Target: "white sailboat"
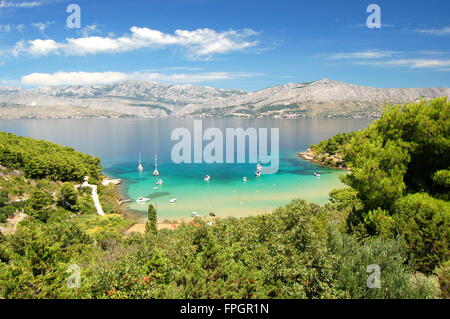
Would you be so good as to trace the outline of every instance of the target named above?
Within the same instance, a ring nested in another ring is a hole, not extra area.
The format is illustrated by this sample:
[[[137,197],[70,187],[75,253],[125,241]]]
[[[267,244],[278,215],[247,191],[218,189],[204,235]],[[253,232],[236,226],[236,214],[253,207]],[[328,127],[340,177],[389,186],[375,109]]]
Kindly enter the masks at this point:
[[[160,173],[159,172],[157,168],[157,155],[155,155],[155,167],[153,172],[153,176],[159,176]]]
[[[139,151],[139,157],[138,168],[137,166],[138,171],[142,172],[144,169],[144,168],[141,162],[141,155]]]
[[[243,179],[243,182],[247,182],[247,177],[243,177],[242,181]]]
[[[262,171],[262,167],[259,163],[259,161],[256,166],[256,170],[261,172]]]

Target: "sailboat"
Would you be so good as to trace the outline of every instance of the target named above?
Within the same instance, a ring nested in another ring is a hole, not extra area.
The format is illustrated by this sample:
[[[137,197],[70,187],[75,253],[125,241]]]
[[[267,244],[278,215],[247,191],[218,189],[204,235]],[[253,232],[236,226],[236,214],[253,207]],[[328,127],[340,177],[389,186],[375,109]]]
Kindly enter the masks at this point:
[[[144,168],[141,162],[141,155],[139,151],[139,161],[138,168],[137,166],[138,171],[142,172],[144,169]]]
[[[259,163],[259,161],[256,166],[256,170],[261,172],[262,171],[262,167]]]
[[[160,173],[159,172],[157,168],[157,155],[155,155],[155,168],[153,172],[153,176],[159,176]]]

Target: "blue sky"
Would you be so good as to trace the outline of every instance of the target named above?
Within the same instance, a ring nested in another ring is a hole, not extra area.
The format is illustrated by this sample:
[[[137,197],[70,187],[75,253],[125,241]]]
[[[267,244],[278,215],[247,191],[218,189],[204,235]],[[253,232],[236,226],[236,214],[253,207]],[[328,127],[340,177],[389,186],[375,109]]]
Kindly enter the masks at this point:
[[[326,78],[361,85],[380,87],[450,87],[450,0],[395,0],[383,1],[344,0],[287,1],[249,0],[136,0],[126,1],[0,0],[0,85],[28,87],[48,85],[83,84],[99,84],[128,79],[143,79],[166,83],[191,83],[222,88],[237,88],[252,90],[292,82],[305,82]],[[381,7],[381,28],[368,28],[366,7],[373,2]],[[81,28],[68,28],[66,7],[72,3],[79,5],[81,12]]]

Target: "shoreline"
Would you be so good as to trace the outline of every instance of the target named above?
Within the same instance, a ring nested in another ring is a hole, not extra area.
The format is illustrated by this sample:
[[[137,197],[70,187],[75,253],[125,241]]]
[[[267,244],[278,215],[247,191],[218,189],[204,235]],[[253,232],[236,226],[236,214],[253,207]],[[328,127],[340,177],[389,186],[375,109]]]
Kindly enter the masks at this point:
[[[145,212],[130,208],[130,198],[127,193],[127,180],[120,179],[115,176],[107,175],[104,171],[102,173],[108,181],[116,181],[120,180],[120,183],[111,183],[114,187],[117,193],[117,201],[121,209],[121,214],[123,218],[128,220],[133,223],[121,232],[125,236],[129,236],[132,232],[144,233],[146,223]],[[207,223],[216,221],[225,218],[232,217],[239,218],[249,216],[271,213],[275,209],[270,209],[270,211],[261,211],[256,214],[250,213],[244,216],[220,216],[184,217],[159,217],[157,220],[157,224],[158,230],[165,229],[173,230],[183,224],[189,224],[194,223],[196,219],[200,218],[202,221]],[[298,152],[296,157],[312,162],[321,166],[334,169],[340,171],[349,171],[350,169],[343,167],[336,167],[327,165],[315,159],[313,151],[309,149],[305,152]]]
[[[340,166],[336,166],[328,165],[316,159],[316,155],[314,151],[312,149],[308,148],[306,151],[297,153],[297,156],[305,160],[321,166],[333,169],[344,171],[351,171],[351,169],[347,167]]]

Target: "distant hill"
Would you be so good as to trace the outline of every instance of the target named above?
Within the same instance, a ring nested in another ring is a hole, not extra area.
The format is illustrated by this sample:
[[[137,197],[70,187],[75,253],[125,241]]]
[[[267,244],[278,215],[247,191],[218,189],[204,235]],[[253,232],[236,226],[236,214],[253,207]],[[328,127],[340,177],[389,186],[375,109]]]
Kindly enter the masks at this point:
[[[262,117],[377,117],[384,103],[401,103],[417,101],[421,98],[434,98],[444,96],[450,97],[450,88],[380,88],[366,87],[325,79],[319,81],[304,83],[292,83],[276,86],[253,92],[248,92],[241,90],[227,90],[189,84],[181,85],[173,85],[137,80],[132,80],[106,85],[42,87],[24,90],[10,87],[0,88],[0,118],[47,118],[108,117],[165,117],[169,116],[198,117],[222,117],[227,116]]]

